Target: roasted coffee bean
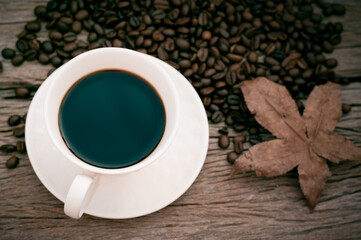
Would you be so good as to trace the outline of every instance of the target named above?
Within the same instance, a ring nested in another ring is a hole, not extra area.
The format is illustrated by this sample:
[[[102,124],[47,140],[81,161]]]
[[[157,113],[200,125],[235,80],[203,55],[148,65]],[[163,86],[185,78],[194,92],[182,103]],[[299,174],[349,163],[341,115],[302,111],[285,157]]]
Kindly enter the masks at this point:
[[[25,30],[27,30],[29,32],[36,33],[40,31],[41,27],[40,23],[36,21],[32,21],[34,22],[28,22],[25,26]]]
[[[165,38],[165,37],[160,30],[155,30],[152,34],[153,41],[154,40],[159,42],[164,40]]]
[[[168,59],[168,53],[163,49],[165,48],[159,47],[157,50],[157,54],[160,59],[164,61]]]
[[[46,53],[50,54],[54,52],[54,48],[52,42],[47,40],[43,42],[42,45],[42,50]]]
[[[18,153],[26,153],[26,146],[25,141],[17,141],[16,145],[16,149]]]
[[[236,62],[241,62],[243,60],[243,56],[231,53],[229,53],[226,55],[229,60]]]
[[[222,112],[221,111],[217,111],[213,113],[211,117],[212,122],[214,123],[218,123],[222,121],[224,117]]]
[[[346,114],[350,112],[352,108],[351,105],[343,103],[342,106],[342,111],[345,115]]]
[[[333,52],[334,48],[332,44],[330,42],[326,41],[324,41],[322,46],[323,46],[324,51],[328,53],[329,53]]]
[[[208,57],[208,49],[206,48],[200,48],[197,53],[197,55],[198,59],[202,62],[206,61]]]
[[[41,51],[38,55],[38,60],[41,64],[45,64],[44,65],[49,63],[49,57],[46,53],[42,52]]]
[[[16,167],[19,163],[19,158],[18,158],[15,156],[11,156],[6,162],[6,167],[9,169],[17,168]]]
[[[237,136],[233,138],[234,151],[238,154],[242,153],[243,149],[243,141],[241,140],[244,140]],[[243,135],[238,135],[241,136]]]
[[[249,62],[254,63],[256,63],[258,60],[258,56],[256,52],[255,51],[251,51],[250,53],[249,51],[248,58]]]
[[[25,133],[25,129],[23,125],[22,127],[18,127],[13,129],[13,135],[16,137],[21,138],[19,137],[24,137]]]
[[[57,56],[52,56],[54,57],[51,57],[50,61],[51,63],[54,67],[58,67],[62,65],[62,59]]]
[[[179,38],[177,38],[175,42],[177,47],[181,50],[188,50],[190,46],[189,42],[187,40]]]
[[[90,43],[94,42],[98,40],[98,37],[96,33],[95,32],[91,32],[88,34],[88,38],[87,38]]]
[[[99,24],[95,24],[94,23],[93,28],[97,35],[102,36],[104,35],[104,30]]]
[[[30,97],[30,92],[28,88],[24,87],[18,87],[16,88],[15,89],[15,96],[19,98],[26,98]]]
[[[230,140],[228,136],[224,134],[223,134],[219,136],[218,144],[222,149],[226,149],[228,148],[230,144]]]
[[[69,43],[73,42],[77,40],[77,35],[71,32],[67,32],[69,33],[65,33],[63,36],[63,39],[64,41]]]
[[[230,152],[228,153],[227,154],[227,160],[230,164],[234,164],[235,160],[238,158],[238,154],[235,152]]]
[[[217,131],[221,134],[229,135],[228,134],[228,128],[227,127],[223,127]]]
[[[47,18],[48,14],[47,15],[47,10],[45,6],[39,5],[40,6],[36,6],[34,9],[34,15],[39,18]]]
[[[48,35],[49,37],[49,39],[54,40],[62,40],[63,36],[62,33],[56,30],[51,30]]]
[[[228,73],[227,71],[226,78],[226,82],[229,86],[233,86],[236,82],[237,81],[236,77],[236,73],[233,71],[229,71]]]
[[[86,10],[82,9],[78,11],[75,16],[75,19],[81,21],[87,18],[89,14],[88,13]]]
[[[60,20],[58,22],[57,20],[56,26],[59,31],[63,33],[65,33],[69,31],[70,29],[70,27],[64,22]]]
[[[36,50],[32,49],[29,50],[24,53],[24,58],[29,61],[36,59],[36,58],[38,54],[38,52]]]
[[[87,51],[84,49],[76,49],[78,50],[74,50],[71,54],[71,57],[75,57]]]
[[[198,20],[198,24],[201,26],[206,26],[208,22],[208,17],[206,13],[202,12],[199,14]]]
[[[75,33],[80,33],[82,29],[82,23],[79,21],[75,21],[72,23],[71,30]]]
[[[15,50],[8,48],[4,48],[1,53],[2,53],[3,58],[8,59],[12,59],[16,54]]]
[[[21,52],[23,53],[27,51],[28,49],[29,51],[29,46],[27,42],[28,41],[26,41],[23,39],[19,39],[16,43],[16,45],[15,43],[17,49]]]
[[[73,42],[69,43],[68,43],[64,45],[63,50],[66,52],[71,52],[77,48],[77,44]]]
[[[11,60],[11,62],[14,66],[18,66],[20,65],[24,62],[24,58],[23,55],[19,54],[15,55]]]
[[[279,60],[278,62],[275,58],[271,57],[265,57],[264,60],[264,62],[272,66],[279,65],[280,65]]]
[[[324,64],[327,68],[334,68],[336,67],[338,63],[336,59],[334,58],[330,58],[326,60]]]
[[[17,149],[15,145],[9,144],[5,144],[1,146],[0,147],[0,151],[4,152],[5,153],[9,153],[17,151]]]

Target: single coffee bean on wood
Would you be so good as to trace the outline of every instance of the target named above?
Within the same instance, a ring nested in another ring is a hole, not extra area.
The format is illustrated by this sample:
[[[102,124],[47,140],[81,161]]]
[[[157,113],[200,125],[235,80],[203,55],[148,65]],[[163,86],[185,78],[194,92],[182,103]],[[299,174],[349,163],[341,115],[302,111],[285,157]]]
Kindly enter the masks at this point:
[[[1,146],[0,147],[0,151],[7,153],[9,153],[17,151],[17,150],[16,146],[15,146],[11,144],[5,144]]]
[[[9,126],[16,126],[21,123],[21,121],[22,117],[19,115],[11,115],[8,119],[7,121]]]
[[[234,164],[235,160],[238,158],[238,154],[236,152],[232,151],[232,152],[227,153],[227,160],[230,164]]]
[[[16,167],[19,163],[19,158],[18,158],[15,156],[11,156],[6,162],[6,167],[9,169],[17,168]]]
[[[229,148],[227,147],[230,145],[230,141],[228,136],[224,134],[220,135],[219,138],[218,145],[223,149]]]

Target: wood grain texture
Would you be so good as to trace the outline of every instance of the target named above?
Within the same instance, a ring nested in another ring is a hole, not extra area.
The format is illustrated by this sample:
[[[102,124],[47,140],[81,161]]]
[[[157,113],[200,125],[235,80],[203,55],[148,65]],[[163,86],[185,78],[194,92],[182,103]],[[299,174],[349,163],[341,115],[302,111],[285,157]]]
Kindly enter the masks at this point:
[[[226,150],[219,150],[217,143],[218,130],[223,124],[210,124],[210,144],[205,164],[196,181],[184,195],[167,207],[155,213],[139,218],[124,220],[105,220],[85,215],[79,220],[71,220],[63,214],[63,204],[47,191],[40,182],[32,169],[26,154],[17,154],[21,160],[18,168],[10,170],[4,166],[9,154],[0,153],[0,239],[179,239],[361,239],[361,162],[347,162],[340,164],[328,164],[333,175],[328,180],[324,191],[314,212],[310,213],[300,189],[296,172],[291,172],[281,177],[267,179],[256,177],[253,173],[241,174],[231,178],[230,173],[231,166],[225,160],[227,152],[232,149],[232,145]],[[16,142],[6,121],[9,116],[16,113],[22,115],[27,111],[30,101],[12,99],[14,87],[24,85],[38,86],[46,77],[47,72],[51,67],[38,64],[34,62],[27,62],[19,68],[12,67],[9,61],[3,61],[4,71],[0,76],[0,144]],[[339,21],[344,23],[343,41],[331,55],[340,60],[336,71],[344,77],[361,77],[361,22],[359,18],[361,11],[361,3],[357,0],[335,0],[329,2],[340,2],[347,6],[347,14],[343,17],[331,17],[332,21]],[[32,11],[36,5],[47,3],[43,0],[0,0],[0,48],[13,47],[17,35],[22,29],[25,22],[34,19]],[[356,82],[342,87],[342,102],[352,104],[352,111],[342,117],[335,131],[345,136],[361,147],[361,82]],[[269,139],[270,135],[263,135],[263,140]],[[46,37],[44,29],[39,35]],[[236,134],[231,130],[231,137]],[[246,148],[251,145],[247,143]]]

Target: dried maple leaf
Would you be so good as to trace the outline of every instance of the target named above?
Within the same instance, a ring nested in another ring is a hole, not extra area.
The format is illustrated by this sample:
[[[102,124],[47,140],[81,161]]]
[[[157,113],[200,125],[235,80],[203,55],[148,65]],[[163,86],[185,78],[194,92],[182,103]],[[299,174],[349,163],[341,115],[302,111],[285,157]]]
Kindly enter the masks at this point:
[[[298,171],[300,186],[307,200],[311,210],[313,210],[321,193],[324,189],[327,177],[331,176],[326,160],[336,163],[346,160],[361,160],[361,149],[345,138],[332,132],[342,114],[339,85],[331,83],[315,87],[307,100],[302,118],[294,101],[285,87],[261,77],[253,80],[242,82],[240,86],[248,108],[258,122],[272,133],[277,139],[260,143],[252,147],[236,160],[232,170],[232,174],[239,172],[255,171],[258,176],[271,177],[282,175],[298,166]]]

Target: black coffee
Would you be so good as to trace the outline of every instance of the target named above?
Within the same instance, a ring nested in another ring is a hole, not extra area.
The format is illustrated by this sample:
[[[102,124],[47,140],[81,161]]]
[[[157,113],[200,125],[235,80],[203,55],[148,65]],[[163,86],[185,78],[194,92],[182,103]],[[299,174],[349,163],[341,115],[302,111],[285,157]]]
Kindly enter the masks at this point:
[[[83,78],[72,87],[64,98],[60,109],[59,116],[60,129],[65,142],[70,150],[83,161],[92,165],[104,168],[116,168],[127,167],[140,161],[149,155],[155,148],[161,139],[165,128],[165,110],[161,100],[154,88],[141,78],[128,72],[116,70],[106,70],[91,74]]]

